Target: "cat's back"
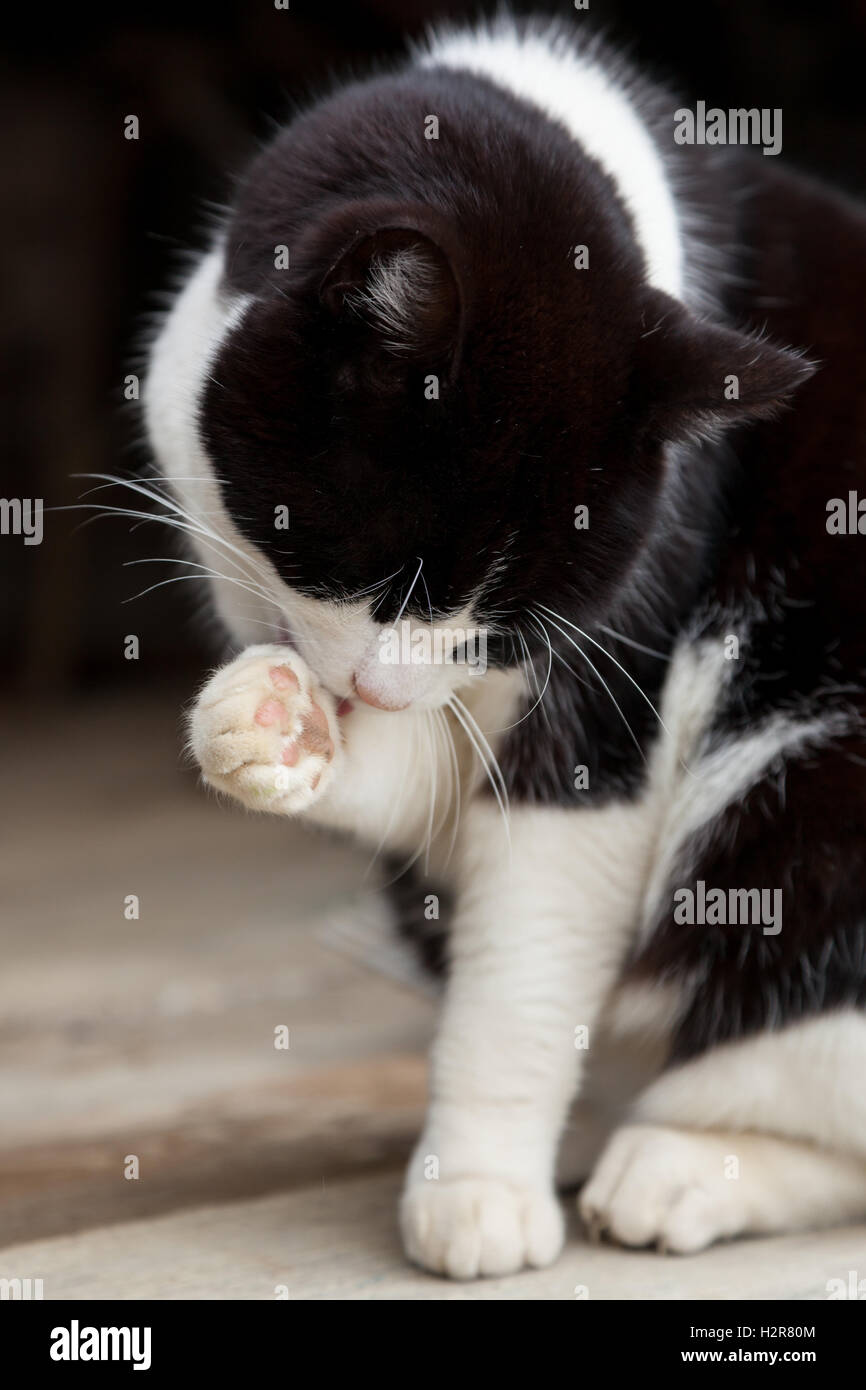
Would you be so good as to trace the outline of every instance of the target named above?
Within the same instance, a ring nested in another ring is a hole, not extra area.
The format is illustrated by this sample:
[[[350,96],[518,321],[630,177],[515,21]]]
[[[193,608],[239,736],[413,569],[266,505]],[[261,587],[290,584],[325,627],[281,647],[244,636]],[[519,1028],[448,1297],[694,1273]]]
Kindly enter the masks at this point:
[[[743,467],[740,507],[723,583],[745,584],[747,570],[775,571],[775,584],[788,598],[812,605],[828,642],[838,639],[849,649],[849,661],[861,664],[859,616],[866,573],[866,551],[857,539],[866,533],[866,220],[866,205],[772,161],[753,160],[741,227],[741,287],[732,304],[732,313],[777,342],[797,347],[818,367],[786,411],[745,434],[736,447]]]

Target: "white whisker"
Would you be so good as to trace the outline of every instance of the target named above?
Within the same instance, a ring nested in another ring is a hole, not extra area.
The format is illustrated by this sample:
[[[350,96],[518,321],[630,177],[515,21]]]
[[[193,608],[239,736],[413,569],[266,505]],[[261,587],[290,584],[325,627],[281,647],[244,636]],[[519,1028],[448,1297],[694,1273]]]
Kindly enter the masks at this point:
[[[548,639],[547,644],[549,653],[547,673],[543,688],[540,688],[538,677],[529,649],[524,636],[520,629],[515,625],[514,630],[520,642],[524,654],[523,667],[527,677],[532,679],[537,698],[530,708],[519,719],[504,727],[497,732],[506,732],[516,727],[530,717],[537,707],[541,707],[549,728],[551,727],[547,709],[543,702],[543,698],[547,691],[551,677],[553,657],[553,653]]]
[[[603,625],[599,625],[599,630],[630,647],[647,655],[657,658],[666,662],[670,662],[670,655],[645,646],[622,634],[618,633]]]
[[[597,648],[617,667],[640,695],[650,709],[665,733],[670,733],[656,708],[638,683],[613,655],[594,639],[567,619],[555,613],[544,605],[539,606],[553,619],[557,619],[571,628]]]
[[[158,486],[147,487],[141,480],[103,473],[78,474],[76,477],[100,479],[105,487],[116,485],[127,488],[151,501],[163,506],[186,524],[186,529],[200,536],[206,536],[223,546],[244,563],[245,568],[254,570],[269,583],[271,577],[261,564],[232,543],[212,526],[205,523],[200,515],[193,515],[183,508],[172,494],[160,490]],[[169,486],[170,480],[161,478],[153,482]],[[154,518],[165,521],[170,520],[164,514]],[[141,519],[149,519],[151,514],[142,512]],[[91,493],[100,489],[90,489]]]
[[[554,621],[549,619],[560,633],[574,648],[594,673],[606,692],[623,722],[643,761],[647,761],[644,752],[628,720],[607,683],[589,657],[567,632]]]
[[[270,602],[274,602],[260,589],[233,576],[225,574],[211,567],[184,558],[170,557],[148,557],[124,562],[124,568],[141,564],[156,563],[168,563],[181,564],[202,571],[201,574],[178,576],[157,583],[143,590],[132,598],[139,598],[161,586],[183,578],[187,579],[216,580],[233,584],[255,597],[263,598]],[[127,598],[126,603],[134,601]]]
[[[459,765],[452,729],[446,711],[438,708],[435,712],[443,734],[449,757],[449,788],[447,802],[449,810],[456,798],[456,807],[452,811],[452,830],[445,864],[450,863],[456,842],[462,810],[462,790]]]
[[[419,558],[419,565],[405,598],[402,603],[399,611],[392,626],[396,627],[403,615],[410,600],[418,579],[421,574],[423,566],[423,558]]]
[[[510,832],[509,809],[507,788],[499,765],[485,736],[465,705],[453,692],[449,697],[448,704],[464,731],[481,764],[498,804],[510,849]]]

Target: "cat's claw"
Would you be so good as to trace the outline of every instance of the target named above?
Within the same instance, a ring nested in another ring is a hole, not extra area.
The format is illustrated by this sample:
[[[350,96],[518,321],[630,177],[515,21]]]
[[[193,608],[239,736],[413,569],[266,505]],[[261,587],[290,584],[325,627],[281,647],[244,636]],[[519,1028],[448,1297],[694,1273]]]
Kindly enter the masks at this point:
[[[248,648],[240,656],[216,672],[201,691],[190,717],[190,746],[208,784],[252,809],[285,814],[301,813],[326,790],[340,760],[341,746],[334,699],[319,686],[301,658],[285,646],[265,645]]]
[[[543,1267],[552,1263],[561,1251],[564,1237],[564,1222],[561,1208],[552,1192],[521,1186],[492,1178],[468,1177],[449,1181],[434,1180],[413,1182],[404,1193],[401,1208],[401,1221],[406,1254],[415,1263],[428,1270],[460,1280],[512,1274],[526,1267]]]

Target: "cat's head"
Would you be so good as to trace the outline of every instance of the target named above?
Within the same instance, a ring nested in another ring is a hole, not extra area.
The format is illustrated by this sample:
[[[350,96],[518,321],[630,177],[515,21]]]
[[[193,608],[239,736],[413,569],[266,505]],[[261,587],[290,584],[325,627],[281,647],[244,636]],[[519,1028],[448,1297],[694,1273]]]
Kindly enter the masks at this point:
[[[231,540],[247,571],[209,562],[235,579],[219,603],[238,640],[268,640],[275,621],[337,696],[360,695],[387,708],[440,704],[472,676],[472,661],[461,660],[461,634],[492,663],[517,662],[537,641],[539,604],[584,625],[603,620],[631,578],[672,501],[670,444],[771,412],[810,371],[795,355],[699,318],[649,282],[632,226],[608,179],[556,132],[534,151],[528,136],[510,145],[479,116],[465,137],[470,154],[449,169],[440,162],[419,186],[397,131],[365,129],[358,114],[333,170],[333,129],[316,118],[266,151],[247,179],[224,241],[176,307],[155,352],[147,396],[151,435],[185,505]],[[369,166],[375,133],[396,151],[383,187],[354,194],[349,170]],[[441,643],[411,639],[424,630],[452,632],[458,660],[447,660]],[[254,600],[258,584],[276,598],[281,615]],[[393,624],[412,629],[394,661]],[[190,391],[192,421],[180,422],[184,391]],[[161,417],[169,409],[179,416],[173,435]]]

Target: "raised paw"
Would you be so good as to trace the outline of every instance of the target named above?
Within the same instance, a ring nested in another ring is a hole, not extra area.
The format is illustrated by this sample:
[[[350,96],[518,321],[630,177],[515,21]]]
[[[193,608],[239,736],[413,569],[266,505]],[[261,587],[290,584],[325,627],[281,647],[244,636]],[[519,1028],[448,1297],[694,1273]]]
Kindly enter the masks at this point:
[[[434,1180],[413,1182],[404,1193],[401,1206],[401,1222],[406,1253],[413,1262],[433,1272],[461,1280],[511,1274],[527,1266],[542,1267],[554,1262],[563,1245],[564,1227],[562,1211],[552,1192],[525,1187],[492,1178],[470,1177],[445,1181]]]
[[[293,815],[304,810],[323,792],[333,776],[341,750],[334,699],[318,686],[306,666],[296,654],[285,646],[255,646],[215,673],[200,693],[190,719],[190,745],[207,783],[253,809]]]
[[[732,1137],[647,1125],[629,1125],[615,1131],[578,1199],[578,1209],[591,1237],[605,1235],[624,1245],[636,1247],[654,1245],[663,1252],[692,1253],[746,1228],[746,1215],[736,1169],[730,1167]]]

